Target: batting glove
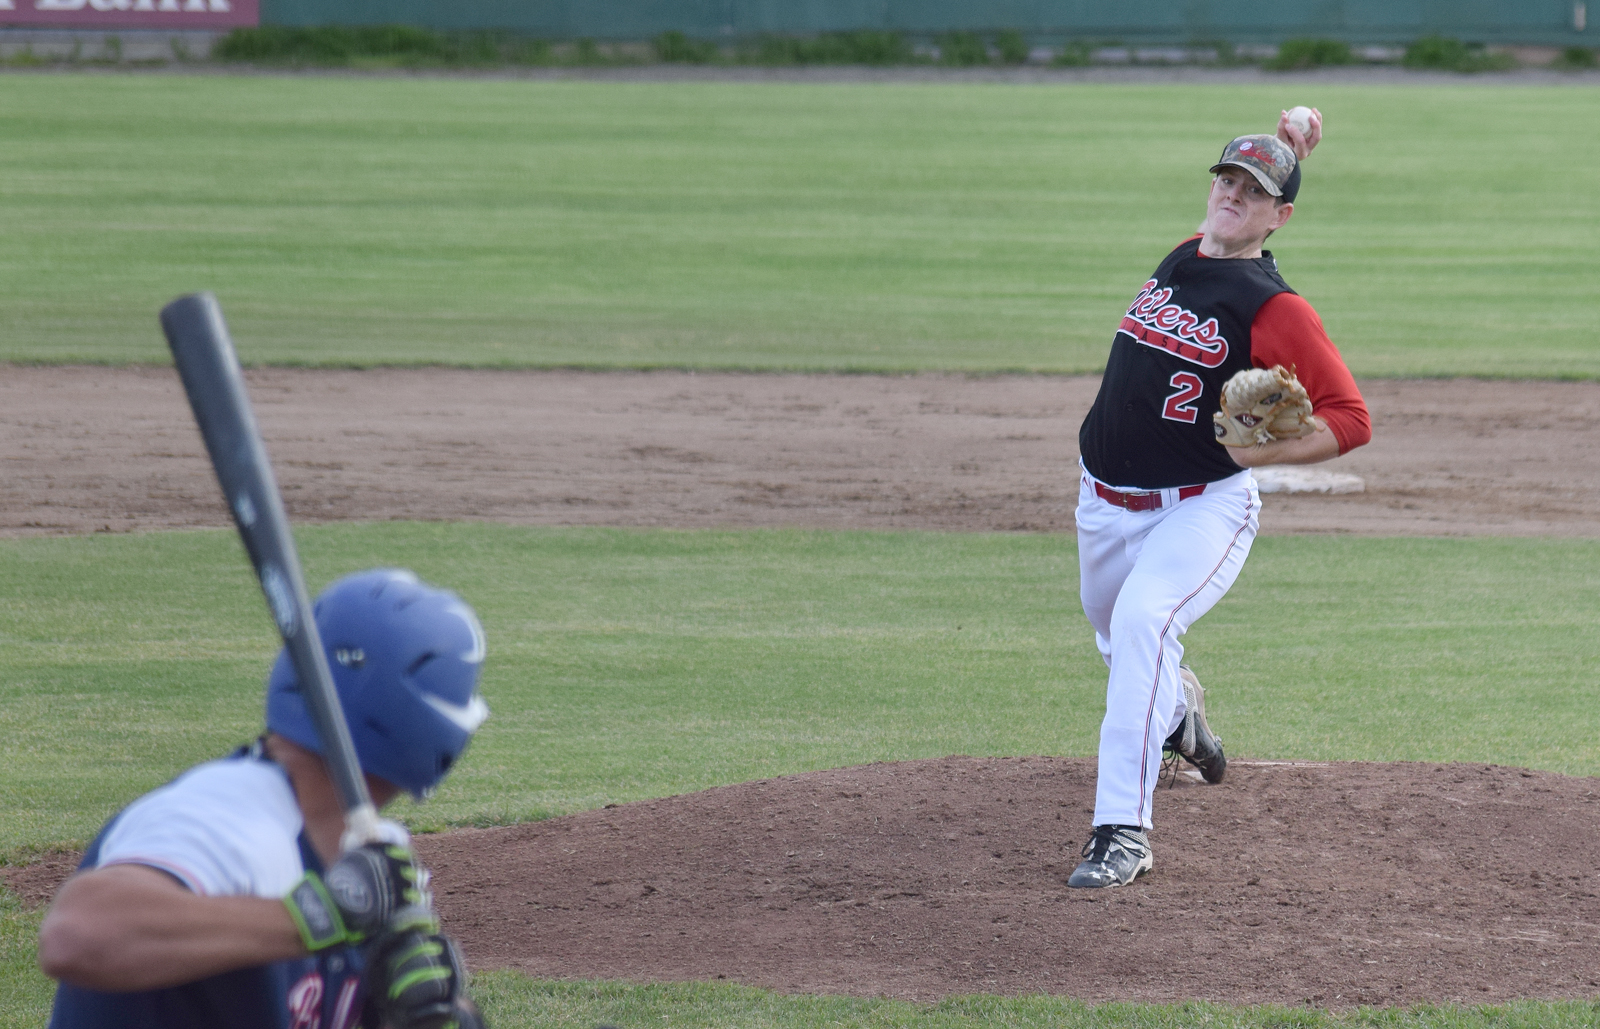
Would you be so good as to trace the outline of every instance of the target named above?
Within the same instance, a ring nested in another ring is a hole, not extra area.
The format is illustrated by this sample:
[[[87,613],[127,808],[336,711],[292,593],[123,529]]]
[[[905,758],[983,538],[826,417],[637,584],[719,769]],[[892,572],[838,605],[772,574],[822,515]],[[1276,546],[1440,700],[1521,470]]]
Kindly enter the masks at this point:
[[[374,944],[367,961],[366,982],[369,1001],[375,1007],[380,1023],[393,1029],[483,1029],[485,1023],[465,994],[466,977],[460,954],[454,942],[440,933],[438,924],[429,910],[411,908],[401,911],[391,923],[391,931]]]
[[[333,946],[362,943],[383,931],[397,912],[409,907],[425,909],[432,905],[428,887],[429,873],[416,860],[409,847],[393,843],[372,843],[346,852],[321,876],[308,870],[283,900],[309,951],[316,952]]]

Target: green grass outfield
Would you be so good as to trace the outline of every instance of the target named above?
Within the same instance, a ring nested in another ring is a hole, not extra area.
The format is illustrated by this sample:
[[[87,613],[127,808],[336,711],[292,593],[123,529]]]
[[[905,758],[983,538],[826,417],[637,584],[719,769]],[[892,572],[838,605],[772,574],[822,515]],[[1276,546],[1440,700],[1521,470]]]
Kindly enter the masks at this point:
[[[1200,220],[1209,163],[1233,133],[1271,130],[1278,109],[1304,101],[1325,111],[1331,136],[1308,164],[1303,204],[1274,243],[1288,280],[1314,301],[1357,374],[1600,376],[1596,168],[1600,163],[1600,90],[1587,87],[1331,85],[1289,77],[1263,85],[1140,85],[625,83],[475,79],[185,75],[7,74],[0,123],[0,187],[7,227],[0,239],[0,361],[165,361],[154,313],[170,296],[206,287],[221,295],[246,362],[1088,371],[1101,367],[1117,317],[1162,255]]]
[[[537,529],[484,525],[383,523],[302,528],[301,550],[314,589],[347,570],[400,561],[461,592],[480,610],[491,644],[483,689],[496,713],[433,803],[398,812],[418,829],[505,822],[811,769],[951,754],[1093,754],[1105,676],[1077,603],[1073,541],[1050,535]],[[1600,725],[1590,673],[1600,659],[1600,542],[1567,540],[1263,537],[1234,592],[1189,635],[1190,657],[1213,690],[1207,704],[1240,757],[1485,762],[1592,774]],[[17,860],[42,847],[81,844],[117,806],[194,762],[219,753],[257,732],[264,674],[275,650],[271,626],[231,531],[0,541],[0,737],[8,741],[6,775],[0,779],[0,855]],[[954,1025],[1475,1025],[1582,1024],[1593,1005],[1382,1014],[1362,1023],[1317,1014],[1178,1007],[1088,1008],[1060,999],[954,1001],[936,1008],[694,987],[555,986],[497,974],[482,986],[502,1025],[584,1026],[627,1014],[625,1023],[709,1026]],[[38,915],[0,901],[0,1010],[31,1012],[48,1003],[47,984],[29,969]]]

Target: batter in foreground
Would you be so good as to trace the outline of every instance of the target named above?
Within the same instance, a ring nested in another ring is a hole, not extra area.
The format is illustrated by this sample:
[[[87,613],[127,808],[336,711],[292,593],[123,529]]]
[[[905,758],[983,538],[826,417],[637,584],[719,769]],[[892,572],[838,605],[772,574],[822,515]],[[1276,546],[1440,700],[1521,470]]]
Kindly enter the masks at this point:
[[[1230,141],[1214,167],[1206,217],[1197,233],[1168,254],[1137,294],[1115,336],[1100,391],[1080,431],[1082,473],[1077,518],[1082,602],[1109,670],[1106,714],[1101,728],[1094,829],[1068,885],[1091,889],[1126,885],[1152,868],[1151,807],[1165,749],[1193,764],[1210,784],[1222,781],[1227,763],[1221,744],[1206,723],[1203,687],[1182,661],[1181,635],[1225,594],[1239,574],[1258,529],[1259,495],[1250,468],[1271,464],[1309,464],[1331,459],[1370,440],[1370,418],[1353,378],[1312,307],[1286,284],[1264,242],[1290,220],[1301,181],[1300,162],[1322,137],[1320,113],[1303,134],[1281,117],[1277,135],[1246,135]],[[1283,420],[1267,412],[1293,399],[1273,392],[1247,397],[1245,410],[1223,409],[1223,386],[1241,372],[1257,383],[1298,379],[1317,415],[1287,419],[1299,426],[1297,438],[1269,438],[1268,427]],[[1277,377],[1254,371],[1282,367]]]
[[[167,785],[138,798],[109,822],[88,848],[79,871],[61,887],[40,929],[39,962],[46,973],[60,981],[50,1027],[58,1029],[481,1029],[482,1022],[465,993],[460,955],[433,918],[426,873],[414,859],[404,827],[385,822],[387,841],[340,852],[344,815],[292,665],[284,651],[269,678],[265,735],[229,757],[196,766]],[[476,690],[486,647],[477,618],[464,601],[399,570],[376,570],[340,579],[319,598],[314,613],[360,764],[379,807],[402,790],[424,797],[443,779],[489,711]]]

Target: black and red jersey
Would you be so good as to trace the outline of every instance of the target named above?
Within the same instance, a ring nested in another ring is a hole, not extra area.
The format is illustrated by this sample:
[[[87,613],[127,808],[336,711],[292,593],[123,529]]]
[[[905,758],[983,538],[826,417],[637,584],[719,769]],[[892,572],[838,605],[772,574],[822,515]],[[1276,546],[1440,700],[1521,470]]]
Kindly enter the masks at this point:
[[[1272,296],[1293,292],[1279,274],[1270,252],[1256,259],[1209,259],[1199,255],[1200,236],[1182,243],[1165,258],[1135,298],[1117,330],[1098,395],[1080,430],[1079,447],[1086,469],[1099,480],[1115,486],[1152,490],[1211,482],[1237,474],[1240,469],[1216,439],[1212,415],[1220,409],[1220,387],[1237,372],[1251,367],[1251,329],[1257,312]]]

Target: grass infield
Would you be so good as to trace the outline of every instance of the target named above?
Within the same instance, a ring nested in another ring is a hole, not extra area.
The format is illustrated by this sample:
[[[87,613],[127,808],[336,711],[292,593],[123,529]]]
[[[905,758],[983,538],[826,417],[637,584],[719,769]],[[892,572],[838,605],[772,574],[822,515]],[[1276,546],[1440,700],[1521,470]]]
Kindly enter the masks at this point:
[[[385,524],[306,527],[297,534],[313,590],[345,571],[400,562],[462,593],[482,614],[491,646],[484,687],[495,713],[435,801],[396,812],[418,829],[507,822],[810,769],[950,754],[1092,754],[1103,703],[1104,672],[1077,604],[1073,540],[1050,535],[535,529],[482,524]],[[1586,674],[1600,656],[1600,545],[1590,541],[1263,537],[1235,590],[1188,636],[1189,656],[1212,689],[1207,706],[1239,757],[1494,762],[1590,774],[1600,723]],[[20,860],[45,847],[81,845],[113,810],[192,763],[221,753],[259,731],[263,677],[276,648],[271,627],[233,533],[201,532],[0,541],[0,737],[12,742],[0,788],[0,860]],[[1063,998],[958,998],[933,1006],[825,997],[789,997],[730,986],[548,983],[495,972],[476,986],[497,1024],[593,1028],[595,1024],[812,1028],[826,1026],[1334,1026],[1457,1027],[1593,1024],[1592,1004],[1328,1012],[1191,1005],[1089,1007]],[[41,1024],[51,988],[32,966],[38,916],[0,894],[0,1027]]]
[[[1288,79],[1264,85],[1115,85],[624,83],[433,78],[8,74],[0,166],[7,220],[0,260],[9,289],[0,319],[0,361],[165,362],[155,311],[175,294],[209,287],[221,296],[247,363],[658,366],[888,370],[1097,370],[1118,317],[1146,274],[1201,218],[1207,167],[1231,134],[1270,130],[1278,109],[1305,101],[1325,111],[1331,136],[1308,164],[1301,210],[1273,242],[1289,281],[1314,302],[1358,375],[1600,376],[1600,307],[1592,302],[1600,255],[1592,245],[1600,193],[1583,187],[1600,161],[1600,137],[1570,129],[1595,121],[1600,92],[1582,87],[1328,85]]]
[[[954,997],[932,1004],[825,996],[790,996],[723,984],[675,984],[652,986],[606,983],[539,982],[511,973],[492,973],[475,977],[476,994],[503,1025],[590,1029],[599,1023],[626,1026],[684,1026],[709,1029],[835,1029],[842,1026],[870,1029],[1235,1029],[1575,1029],[1591,1027],[1599,1010],[1590,1003],[1522,1003],[1493,1008],[1419,1007],[1403,1009],[1359,1009],[1341,1013],[1278,1007],[1231,1008],[1212,1004],[1145,1005],[1123,1004],[1090,1005],[1067,998],[1040,995],[1008,998],[983,995]]]
[[[492,648],[483,688],[495,714],[433,802],[400,810],[417,829],[504,823],[800,771],[942,755],[1094,754],[1105,675],[1077,601],[1072,539],[1048,535],[561,529],[386,523],[305,528],[298,534],[313,589],[350,569],[401,562],[460,592],[480,610]],[[1207,706],[1240,758],[1479,761],[1590,775],[1600,724],[1587,674],[1600,659],[1600,543],[1562,540],[1437,540],[1263,537],[1237,586],[1187,639],[1189,659],[1212,689]],[[0,550],[0,736],[14,743],[0,787],[0,855],[86,841],[115,808],[192,763],[223,752],[258,732],[265,675],[276,639],[233,533],[207,532],[6,541]]]

